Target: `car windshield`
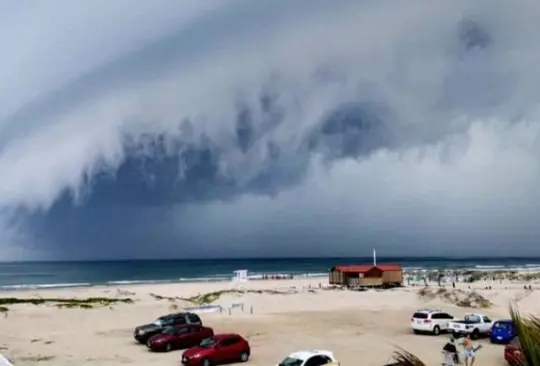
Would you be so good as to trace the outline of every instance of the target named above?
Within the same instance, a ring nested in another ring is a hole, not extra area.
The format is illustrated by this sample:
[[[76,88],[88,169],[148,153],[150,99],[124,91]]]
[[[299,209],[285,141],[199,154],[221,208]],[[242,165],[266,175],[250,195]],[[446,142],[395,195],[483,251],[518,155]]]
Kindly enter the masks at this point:
[[[299,359],[291,357],[287,357],[278,365],[281,366],[298,366],[302,365],[303,362],[304,361]]]
[[[511,329],[512,325],[511,323],[507,322],[498,322],[494,324],[494,328],[505,329]]]
[[[415,313],[414,312],[413,318],[420,319],[427,319],[428,317],[429,316],[425,313],[419,312]]]
[[[209,348],[215,345],[216,344],[216,340],[213,338],[206,338],[204,339],[203,339],[199,346],[203,348]]]
[[[158,319],[158,320],[155,321],[151,324],[153,324],[157,326],[162,326],[162,321]]]

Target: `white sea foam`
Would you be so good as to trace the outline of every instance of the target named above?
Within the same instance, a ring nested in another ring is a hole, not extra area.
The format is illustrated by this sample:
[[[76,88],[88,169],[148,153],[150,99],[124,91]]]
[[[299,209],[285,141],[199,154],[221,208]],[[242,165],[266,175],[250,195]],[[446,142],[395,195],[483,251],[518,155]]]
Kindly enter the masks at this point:
[[[0,286],[0,290],[5,290],[3,291],[12,290],[31,290],[35,289],[56,288],[81,287],[91,286],[91,283],[56,283],[54,284],[32,284],[12,285],[8,285]]]

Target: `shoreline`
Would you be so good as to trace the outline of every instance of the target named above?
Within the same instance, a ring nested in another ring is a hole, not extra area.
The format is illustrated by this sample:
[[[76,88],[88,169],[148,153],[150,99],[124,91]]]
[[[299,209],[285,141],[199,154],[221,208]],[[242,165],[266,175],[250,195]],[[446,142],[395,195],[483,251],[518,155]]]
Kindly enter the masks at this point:
[[[246,282],[234,282],[231,280],[218,280],[196,281],[164,281],[132,282],[116,283],[94,284],[83,285],[77,284],[66,286],[61,284],[55,285],[44,285],[44,287],[38,287],[32,288],[28,287],[6,288],[0,288],[0,294],[39,292],[71,291],[88,290],[105,290],[125,288],[130,289],[167,286],[198,285],[203,287],[210,286],[216,286],[223,285],[223,287],[249,287],[250,284],[281,284],[283,288],[292,286],[286,286],[287,284],[309,282],[314,281],[318,286],[318,283],[327,282],[327,276],[313,277],[299,278],[269,279],[265,280],[261,279],[250,280]],[[31,286],[29,285],[21,285],[24,286]]]
[[[288,281],[314,279],[328,279],[328,274],[320,274],[322,275],[298,276],[294,277],[270,278],[265,279],[257,277],[251,278],[246,282],[234,282],[233,277],[220,279],[209,277],[204,279],[200,278],[173,280],[144,280],[122,281],[114,281],[90,283],[69,283],[31,284],[9,285],[0,286],[0,293],[9,292],[30,291],[34,291],[38,290],[43,291],[61,289],[94,288],[99,287],[108,288],[115,287],[155,285],[176,284],[224,284],[231,283],[229,284],[239,283],[237,284],[256,282],[279,281]]]
[[[248,276],[253,281],[265,275],[279,274],[286,275],[292,274],[295,278],[326,277],[330,269],[336,265],[371,264],[373,257],[330,257],[326,258],[278,258],[202,259],[134,260],[92,261],[19,262],[0,263],[0,292],[26,289],[35,290],[42,288],[62,288],[100,286],[121,286],[133,284],[226,282],[230,281],[234,271],[241,269],[249,270]],[[399,264],[407,273],[434,273],[438,271],[456,271],[460,273],[464,271],[485,272],[507,271],[530,272],[540,270],[540,257],[515,258],[511,257],[479,257],[459,258],[427,257],[389,257],[379,256],[379,263]]]
[[[460,279],[456,282],[467,282],[469,278],[474,278],[473,282],[509,280],[518,281],[540,281],[540,267],[501,267],[491,266],[487,268],[479,268],[475,267],[451,268],[429,268],[413,267],[403,267],[404,282],[417,283],[423,282],[424,277],[429,281],[436,281],[436,276],[443,276],[445,284],[452,283],[447,279],[456,276]],[[103,282],[59,283],[25,284],[12,284],[0,286],[0,293],[13,292],[43,291],[61,289],[93,288],[100,287],[109,288],[114,287],[171,284],[181,284],[234,283],[232,273],[230,277],[222,276],[214,276],[173,279],[139,280],[115,280]],[[288,281],[314,279],[319,281],[328,278],[328,274],[320,272],[308,273],[259,273],[248,276],[248,282]]]
[[[162,297],[160,290],[168,291],[174,289],[182,290],[188,288],[198,289],[188,294],[192,296],[216,291],[221,292],[237,291],[241,294],[244,289],[248,292],[259,290],[293,291],[298,292],[315,290],[322,291],[358,292],[347,288],[328,284],[328,277],[320,278],[315,277],[272,280],[252,280],[245,282],[219,281],[189,282],[131,283],[121,284],[100,284],[84,286],[52,287],[5,289],[0,290],[0,300],[8,298],[26,299],[51,297],[76,299],[105,296],[119,297],[144,293],[152,297]],[[527,290],[530,286],[534,290],[540,289],[540,271],[534,281],[521,279],[511,280],[507,278],[494,280],[486,277],[470,282],[460,280],[455,283],[456,288],[471,292],[489,290],[496,288],[511,292]],[[435,290],[439,288],[452,290],[452,282],[439,282],[433,278],[426,281],[407,281],[406,276],[402,286],[388,289],[373,289],[367,288],[361,292],[373,291],[382,292],[402,291],[409,292],[416,292],[425,289]],[[166,300],[169,296],[163,296]]]

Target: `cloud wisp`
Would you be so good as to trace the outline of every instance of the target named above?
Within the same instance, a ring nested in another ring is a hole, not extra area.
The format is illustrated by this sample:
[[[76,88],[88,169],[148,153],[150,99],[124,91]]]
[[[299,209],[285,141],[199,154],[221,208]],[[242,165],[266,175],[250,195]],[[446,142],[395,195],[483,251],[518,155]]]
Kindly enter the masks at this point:
[[[539,117],[540,73],[536,69],[540,51],[534,36],[540,29],[539,5],[529,0],[510,6],[501,1],[434,3],[426,1],[416,8],[403,1],[379,3],[348,1],[331,4],[325,1],[226,2],[158,0],[151,7],[119,1],[84,4],[26,6],[22,3],[0,11],[2,53],[6,55],[0,62],[0,216],[3,259],[36,259],[205,256],[364,255],[374,246],[386,255],[495,255],[535,253],[539,199]]]

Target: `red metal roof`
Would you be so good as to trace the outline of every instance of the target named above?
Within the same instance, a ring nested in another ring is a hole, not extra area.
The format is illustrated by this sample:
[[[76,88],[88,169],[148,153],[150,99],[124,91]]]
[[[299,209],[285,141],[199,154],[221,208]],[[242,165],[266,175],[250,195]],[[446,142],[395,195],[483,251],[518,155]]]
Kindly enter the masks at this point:
[[[334,269],[341,272],[364,273],[375,267],[382,271],[397,271],[401,270],[401,266],[392,264],[380,264],[375,266],[371,265],[343,265],[335,266]]]

